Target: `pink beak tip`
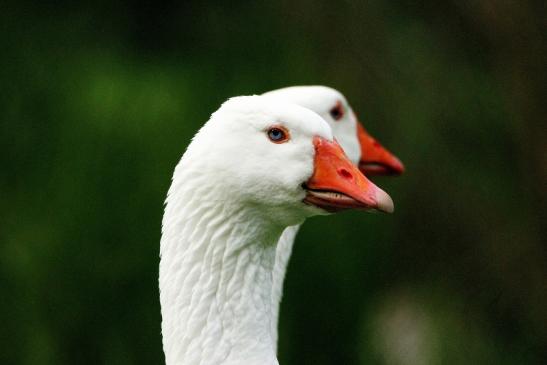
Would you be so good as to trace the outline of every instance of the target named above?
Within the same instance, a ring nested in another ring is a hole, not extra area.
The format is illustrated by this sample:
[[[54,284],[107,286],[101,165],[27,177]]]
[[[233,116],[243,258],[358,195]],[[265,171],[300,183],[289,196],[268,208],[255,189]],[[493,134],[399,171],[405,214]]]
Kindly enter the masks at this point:
[[[394,209],[394,204],[392,198],[385,192],[381,189],[377,187],[376,194],[377,209],[383,212],[388,213],[393,213]]]

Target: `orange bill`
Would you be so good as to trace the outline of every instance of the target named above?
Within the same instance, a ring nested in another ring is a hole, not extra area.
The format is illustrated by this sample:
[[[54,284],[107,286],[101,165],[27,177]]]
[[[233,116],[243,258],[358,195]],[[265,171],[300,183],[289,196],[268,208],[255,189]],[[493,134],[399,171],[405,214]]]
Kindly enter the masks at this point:
[[[368,180],[348,158],[339,144],[335,141],[330,141],[320,137],[315,137],[313,141],[315,149],[314,172],[311,178],[304,184],[307,194],[303,202],[316,206],[329,212],[334,212],[347,209],[376,210],[391,213],[394,209],[392,200],[389,195]]]
[[[365,130],[363,126],[358,121],[357,126],[357,132],[358,138],[361,148],[361,159],[359,163],[359,169],[365,174],[370,176],[375,175],[401,175],[404,171],[404,166],[401,161],[385,148]]]

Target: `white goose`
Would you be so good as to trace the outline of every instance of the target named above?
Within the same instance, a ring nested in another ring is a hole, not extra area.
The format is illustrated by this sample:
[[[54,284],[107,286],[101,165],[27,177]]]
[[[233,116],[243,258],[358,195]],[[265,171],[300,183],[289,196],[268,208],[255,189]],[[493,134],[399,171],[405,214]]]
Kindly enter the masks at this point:
[[[313,111],[320,115],[330,126],[336,139],[352,162],[358,165],[362,172],[368,175],[399,175],[404,172],[404,167],[400,160],[368,134],[356,116],[343,94],[332,88],[324,86],[294,86],[268,92],[262,95],[297,104]],[[290,226],[284,231],[279,241],[275,260],[272,299],[272,318],[272,336],[277,346],[278,330],[279,308],[282,297],[284,280],[296,235],[300,226]]]
[[[321,117],[305,108],[259,96],[231,98],[218,110],[196,135],[176,167],[168,194],[162,226],[160,273],[159,278],[163,343],[167,364],[278,365],[271,331],[272,313],[272,277],[277,243],[285,227],[301,223],[306,217],[351,208],[393,211],[393,204],[390,197],[365,178],[347,158],[338,144],[334,141],[329,126]]]

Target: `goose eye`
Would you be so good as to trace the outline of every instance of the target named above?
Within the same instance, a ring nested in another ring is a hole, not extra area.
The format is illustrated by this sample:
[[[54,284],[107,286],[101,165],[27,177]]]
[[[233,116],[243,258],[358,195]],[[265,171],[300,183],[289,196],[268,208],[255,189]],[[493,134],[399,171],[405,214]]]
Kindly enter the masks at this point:
[[[340,101],[337,101],[336,105],[331,109],[329,113],[334,120],[340,120],[344,115],[344,110],[342,105]]]
[[[277,143],[282,143],[288,141],[289,137],[288,131],[285,128],[281,127],[272,127],[267,130],[268,137],[272,142]]]

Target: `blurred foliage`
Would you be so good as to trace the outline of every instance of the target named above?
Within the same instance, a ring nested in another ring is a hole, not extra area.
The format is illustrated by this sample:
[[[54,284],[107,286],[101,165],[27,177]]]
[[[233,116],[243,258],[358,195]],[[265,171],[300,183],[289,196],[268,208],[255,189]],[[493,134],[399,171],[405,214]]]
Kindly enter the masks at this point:
[[[227,97],[301,84],[325,84],[343,91],[367,128],[406,163],[407,173],[399,179],[376,179],[395,199],[397,211],[391,216],[350,213],[311,219],[300,232],[288,274],[281,318],[280,362],[284,364],[547,364],[547,256],[546,252],[547,152],[546,6],[540,2],[487,0],[438,2],[324,1],[282,2],[62,2],[57,4],[13,2],[0,4],[0,86],[0,133],[2,176],[0,180],[0,332],[1,364],[162,364],[157,272],[162,205],[173,169],[192,136]]]

